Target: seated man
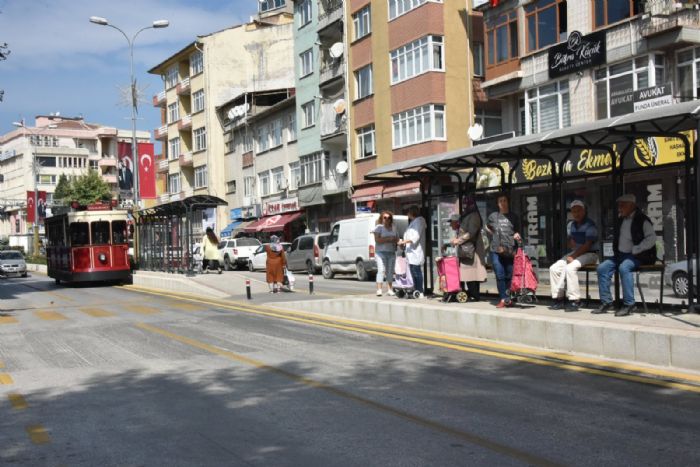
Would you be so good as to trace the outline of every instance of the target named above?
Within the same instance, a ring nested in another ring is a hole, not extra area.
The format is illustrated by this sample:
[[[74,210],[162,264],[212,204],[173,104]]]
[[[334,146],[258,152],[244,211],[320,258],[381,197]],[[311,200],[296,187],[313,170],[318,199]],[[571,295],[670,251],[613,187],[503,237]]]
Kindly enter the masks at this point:
[[[600,307],[591,313],[597,314],[604,313],[613,308],[613,300],[610,290],[610,283],[615,270],[619,270],[623,294],[623,307],[615,313],[615,316],[627,316],[635,311],[634,282],[633,272],[637,270],[640,265],[654,264],[656,260],[656,237],[651,220],[640,211],[636,204],[636,198],[634,194],[625,194],[617,199],[618,214],[619,218],[617,225],[619,237],[614,244],[614,258],[607,259],[598,266],[597,272],[600,302]]]
[[[552,297],[556,301],[551,309],[561,309],[566,305],[566,311],[578,311],[580,306],[580,290],[577,272],[582,266],[595,263],[598,259],[598,232],[595,223],[587,217],[587,212],[584,202],[575,199],[570,205],[570,209],[573,219],[569,224],[567,231],[567,241],[570,251],[565,256],[550,267],[550,282]],[[566,304],[566,297],[570,302]]]

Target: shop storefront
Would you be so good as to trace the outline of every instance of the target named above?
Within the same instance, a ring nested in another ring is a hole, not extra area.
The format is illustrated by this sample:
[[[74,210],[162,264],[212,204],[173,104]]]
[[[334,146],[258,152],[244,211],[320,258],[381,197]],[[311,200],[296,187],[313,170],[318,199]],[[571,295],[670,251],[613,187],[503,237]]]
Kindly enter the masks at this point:
[[[306,228],[306,221],[304,216],[304,212],[300,210],[298,199],[295,197],[282,199],[270,200],[263,203],[262,207],[263,215],[260,219],[249,224],[243,229],[244,233],[257,238],[263,242],[268,242],[271,235],[276,235],[286,242],[290,242],[299,235],[305,232]]]

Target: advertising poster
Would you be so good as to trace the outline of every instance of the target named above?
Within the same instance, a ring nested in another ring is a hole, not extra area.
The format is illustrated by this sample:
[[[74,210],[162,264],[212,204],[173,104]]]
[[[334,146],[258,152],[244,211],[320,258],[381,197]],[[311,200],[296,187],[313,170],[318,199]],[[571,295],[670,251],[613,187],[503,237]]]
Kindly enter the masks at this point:
[[[35,223],[35,191],[27,191],[26,206],[27,204],[27,223]],[[46,204],[46,200],[47,196],[45,191],[38,191],[38,203],[37,212],[40,224],[46,218],[47,208]]]

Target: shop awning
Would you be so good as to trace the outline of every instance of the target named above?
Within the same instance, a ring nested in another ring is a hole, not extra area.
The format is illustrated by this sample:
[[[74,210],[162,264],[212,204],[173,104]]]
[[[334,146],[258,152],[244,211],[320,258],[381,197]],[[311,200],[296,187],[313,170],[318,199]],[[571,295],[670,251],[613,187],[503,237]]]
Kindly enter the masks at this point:
[[[244,230],[247,233],[270,232],[282,231],[286,225],[301,217],[302,213],[300,212],[293,212],[295,213],[282,214],[264,217],[248,225]]]
[[[382,193],[383,197],[391,197],[395,198],[397,197],[408,196],[420,193],[420,182],[407,182],[388,186],[385,187]]]
[[[375,184],[377,185],[366,186],[362,186],[356,189],[355,190],[352,196],[352,201],[362,202],[380,199],[383,187],[383,184]]]
[[[411,181],[395,184],[379,184],[368,186],[362,186],[356,189],[352,197],[353,201],[360,202],[364,202],[376,200],[386,197],[395,197],[408,196],[420,193],[420,183]]]
[[[231,237],[234,238],[240,233],[245,231],[246,228],[253,223],[258,221],[243,221],[235,227],[231,233]]]
[[[232,236],[232,233],[234,229],[235,229],[244,221],[240,220],[236,220],[227,225],[220,233],[221,238],[222,237],[228,237]]]

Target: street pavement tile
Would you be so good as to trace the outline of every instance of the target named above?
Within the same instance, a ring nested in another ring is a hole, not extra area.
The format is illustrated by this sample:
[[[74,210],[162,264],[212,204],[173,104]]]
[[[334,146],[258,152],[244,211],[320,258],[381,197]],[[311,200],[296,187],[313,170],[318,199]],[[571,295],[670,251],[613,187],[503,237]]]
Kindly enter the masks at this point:
[[[47,321],[53,321],[64,320],[69,319],[64,315],[54,311],[35,311],[34,313],[39,319]]]

